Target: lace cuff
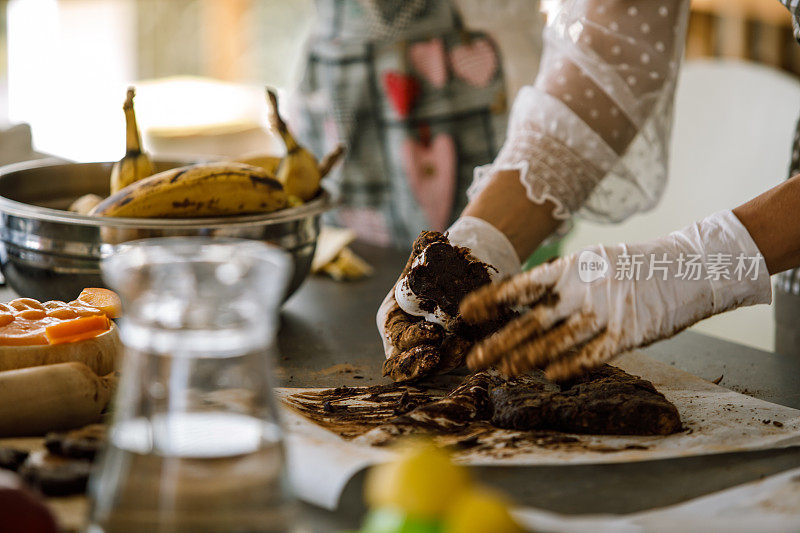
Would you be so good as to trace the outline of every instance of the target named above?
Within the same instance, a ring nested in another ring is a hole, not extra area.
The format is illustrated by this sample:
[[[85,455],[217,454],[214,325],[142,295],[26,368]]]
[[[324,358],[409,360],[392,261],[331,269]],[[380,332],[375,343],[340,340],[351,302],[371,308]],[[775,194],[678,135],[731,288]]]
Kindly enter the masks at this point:
[[[469,191],[470,198],[479,193],[494,173],[503,170],[518,170],[529,198],[536,203],[553,202],[556,206],[553,216],[564,221],[576,213],[598,221],[617,221],[654,206],[664,189],[672,118],[672,104],[688,10],[688,0],[565,0],[560,10],[551,16],[545,36],[545,51],[536,83],[520,91],[513,107],[506,142],[493,164],[476,169],[474,182]]]

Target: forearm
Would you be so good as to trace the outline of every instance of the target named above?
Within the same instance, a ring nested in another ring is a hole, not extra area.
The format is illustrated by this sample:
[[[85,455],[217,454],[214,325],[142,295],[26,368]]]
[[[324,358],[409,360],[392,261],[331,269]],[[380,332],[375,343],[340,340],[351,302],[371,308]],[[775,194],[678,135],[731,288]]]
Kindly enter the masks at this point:
[[[734,213],[748,231],[764,257],[769,273],[774,274],[791,268],[800,267],[800,174],[792,178],[734,209]]]
[[[556,205],[549,201],[540,204],[531,202],[526,195],[526,192],[520,181],[519,172],[512,170],[504,170],[496,173],[488,184],[469,204],[463,214],[476,217],[487,221],[504,234],[514,247],[522,262],[564,221],[556,219],[553,214]]]

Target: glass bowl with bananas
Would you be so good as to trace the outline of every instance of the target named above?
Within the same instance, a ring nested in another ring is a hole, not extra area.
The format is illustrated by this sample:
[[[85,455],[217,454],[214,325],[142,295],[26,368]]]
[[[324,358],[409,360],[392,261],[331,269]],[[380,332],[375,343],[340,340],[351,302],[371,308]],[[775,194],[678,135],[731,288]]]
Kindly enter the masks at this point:
[[[143,151],[133,109],[134,89],[129,89],[123,108],[127,128],[125,157],[116,162],[74,163],[48,159],[15,164],[0,168],[0,240],[0,266],[8,284],[18,293],[41,300],[69,300],[84,287],[101,286],[100,259],[120,243],[145,238],[200,235],[209,237],[254,239],[277,245],[291,254],[295,267],[286,298],[290,296],[308,275],[317,242],[321,215],[336,204],[331,194],[323,187],[322,180],[343,154],[340,147],[319,161],[296,141],[277,112],[277,96],[268,89],[272,128],[283,138],[287,149],[285,157],[258,157],[245,160],[192,163],[173,161],[154,161]]]

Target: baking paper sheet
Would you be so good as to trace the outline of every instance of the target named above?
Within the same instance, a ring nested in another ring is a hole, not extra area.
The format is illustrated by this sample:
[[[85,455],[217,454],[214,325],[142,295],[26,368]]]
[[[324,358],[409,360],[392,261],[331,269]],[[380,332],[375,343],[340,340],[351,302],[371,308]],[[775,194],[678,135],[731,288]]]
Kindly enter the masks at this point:
[[[545,465],[610,463],[640,461],[729,452],[785,447],[800,444],[800,411],[753,398],[713,384],[669,365],[653,360],[638,352],[631,352],[618,357],[613,364],[630,373],[648,379],[677,407],[686,430],[666,437],[575,435],[581,446],[551,447],[530,446],[488,453],[484,450],[467,450],[459,453],[454,457],[459,462],[478,465]],[[284,408],[290,476],[300,497],[312,503],[330,509],[336,508],[342,490],[351,476],[366,466],[386,461],[391,457],[391,450],[347,440],[317,425],[291,409]],[[299,392],[323,389],[278,389],[279,398]]]
[[[622,516],[599,515],[571,517],[529,508],[516,509],[514,515],[520,524],[533,531],[568,533],[588,533],[697,532],[721,531],[730,532],[793,533],[800,531],[800,467],[759,480],[661,509]]]

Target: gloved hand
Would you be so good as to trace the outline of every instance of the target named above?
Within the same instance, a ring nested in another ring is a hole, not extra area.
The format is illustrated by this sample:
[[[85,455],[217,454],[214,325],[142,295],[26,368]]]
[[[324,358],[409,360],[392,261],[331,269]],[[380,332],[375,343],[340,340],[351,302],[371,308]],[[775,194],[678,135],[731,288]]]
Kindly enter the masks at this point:
[[[409,381],[432,374],[446,372],[462,365],[466,354],[473,342],[458,315],[458,306],[462,297],[480,285],[512,275],[519,271],[520,264],[512,245],[501,232],[483,220],[472,217],[462,217],[443,235],[436,232],[424,232],[415,240],[411,255],[400,277],[379,308],[376,319],[379,332],[383,341],[386,358],[383,371],[395,381]],[[451,245],[465,252],[466,260],[460,260]],[[452,262],[457,263],[457,268],[451,268]],[[431,282],[422,287],[426,280]]]
[[[460,309],[465,321],[477,324],[493,319],[505,308],[526,306],[528,310],[501,329],[473,347],[466,360],[471,369],[480,369],[495,365],[506,374],[516,375],[535,367],[544,369],[549,379],[563,380],[603,363],[620,353],[673,335],[703,318],[741,306],[771,302],[771,287],[765,261],[747,230],[731,211],[722,211],[686,228],[650,242],[638,244],[599,245],[544,265],[499,284],[477,290],[463,300]]]

